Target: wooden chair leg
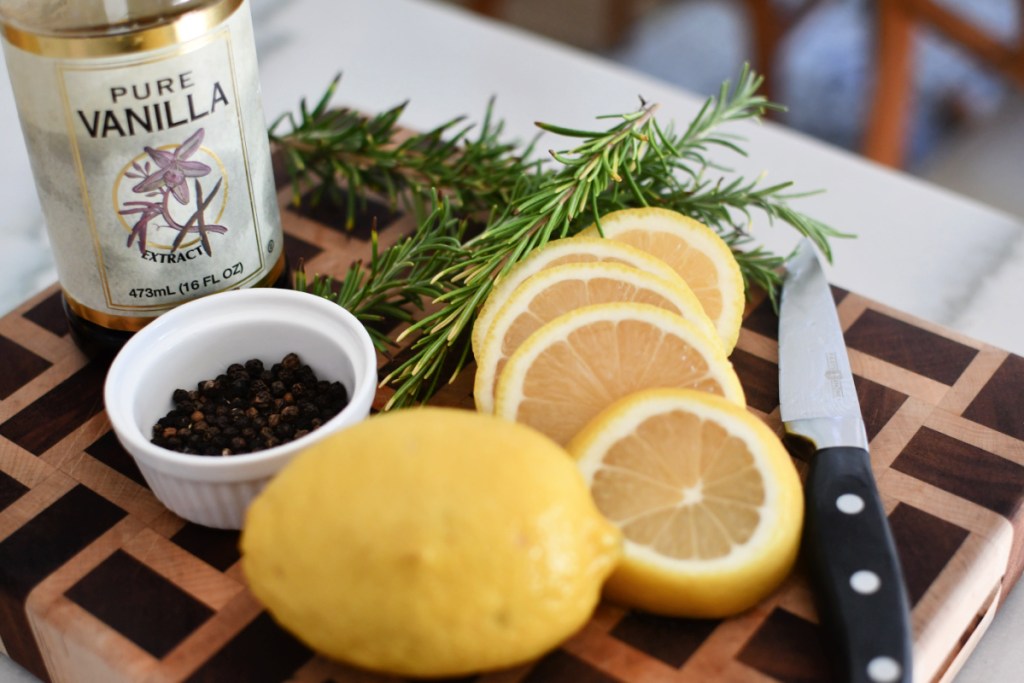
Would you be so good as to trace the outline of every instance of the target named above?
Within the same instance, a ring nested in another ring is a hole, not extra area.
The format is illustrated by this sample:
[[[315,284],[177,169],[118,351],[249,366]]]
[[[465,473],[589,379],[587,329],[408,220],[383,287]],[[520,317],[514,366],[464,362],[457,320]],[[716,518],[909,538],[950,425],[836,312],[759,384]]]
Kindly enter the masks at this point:
[[[754,67],[765,79],[761,90],[764,95],[770,99],[774,98],[774,61],[779,44],[786,30],[783,22],[777,11],[772,5],[770,0],[745,0],[752,35]]]
[[[496,17],[498,16],[501,10],[500,6],[504,4],[502,0],[472,0],[468,5],[471,10],[487,16]]]
[[[876,2],[877,22],[878,27],[874,69],[875,79],[873,96],[867,120],[862,152],[869,158],[891,166],[901,166],[905,158],[911,110],[913,87],[913,61],[912,57],[914,26],[912,19],[900,2]]]
[[[609,3],[606,22],[606,40],[608,45],[613,46],[621,44],[625,39],[636,16],[633,0],[608,0]]]
[[[606,10],[604,32],[607,45],[617,45],[624,41],[632,24],[636,17],[635,0],[605,0]],[[505,0],[471,0],[466,6],[473,11],[491,17],[500,17],[505,7]]]
[[[932,0],[897,0],[919,25],[927,25],[941,33],[947,38],[1007,78],[1019,88],[1024,88],[1024,33],[1018,32],[1018,37],[1011,43],[1005,43],[958,13],[939,4]],[[1024,0],[1018,0],[1018,19],[1020,30],[1024,30]]]

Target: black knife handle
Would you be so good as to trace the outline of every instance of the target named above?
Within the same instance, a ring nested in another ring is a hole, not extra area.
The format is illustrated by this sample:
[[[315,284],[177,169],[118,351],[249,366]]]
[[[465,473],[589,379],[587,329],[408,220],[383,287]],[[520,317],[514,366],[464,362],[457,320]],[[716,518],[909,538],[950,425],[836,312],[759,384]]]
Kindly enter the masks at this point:
[[[908,599],[893,539],[871,470],[868,451],[860,448],[836,447],[819,450],[812,459],[806,485],[808,505],[806,522],[807,546],[823,624],[836,649],[837,664],[844,680],[854,683],[909,683],[912,679],[912,646]]]

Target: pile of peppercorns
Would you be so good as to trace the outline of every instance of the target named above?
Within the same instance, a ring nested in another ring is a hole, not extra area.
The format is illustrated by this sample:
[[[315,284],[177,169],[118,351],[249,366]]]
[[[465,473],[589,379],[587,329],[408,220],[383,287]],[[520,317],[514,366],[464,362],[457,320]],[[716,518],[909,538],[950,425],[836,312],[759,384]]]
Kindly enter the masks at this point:
[[[309,366],[302,363],[296,353],[290,353],[268,370],[258,358],[230,365],[225,372],[214,379],[200,381],[195,390],[176,389],[173,394],[174,409],[154,424],[151,441],[156,445],[182,453],[202,455],[227,456],[258,451],[300,438],[339,413],[349,403],[346,388],[339,382],[319,380]]]

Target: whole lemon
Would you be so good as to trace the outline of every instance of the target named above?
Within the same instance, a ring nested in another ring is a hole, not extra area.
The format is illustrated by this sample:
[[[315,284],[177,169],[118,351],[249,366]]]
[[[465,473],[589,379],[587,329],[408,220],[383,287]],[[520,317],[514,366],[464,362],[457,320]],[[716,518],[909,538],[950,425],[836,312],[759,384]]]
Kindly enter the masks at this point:
[[[242,566],[253,594],[284,627],[316,650],[332,658],[374,670],[409,676],[452,676],[507,667],[536,658],[578,630],[594,612],[602,584],[619,559],[621,534],[600,515],[573,460],[554,442],[524,426],[464,410],[437,408],[416,408],[376,416],[320,442],[294,459],[251,504],[242,535]]]

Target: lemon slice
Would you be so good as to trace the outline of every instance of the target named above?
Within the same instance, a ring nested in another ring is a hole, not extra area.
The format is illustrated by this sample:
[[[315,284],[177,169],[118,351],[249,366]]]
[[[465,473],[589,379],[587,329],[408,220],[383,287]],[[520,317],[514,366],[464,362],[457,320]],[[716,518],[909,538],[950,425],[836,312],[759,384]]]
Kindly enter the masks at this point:
[[[496,315],[512,292],[529,277],[546,268],[571,263],[594,262],[614,262],[634,267],[665,279],[679,279],[678,274],[664,262],[639,249],[632,247],[627,244],[598,237],[577,237],[552,240],[537,249],[510,269],[508,273],[497,282],[476,316],[471,340],[474,356],[479,357],[486,336]]]
[[[493,412],[495,382],[510,356],[526,338],[544,324],[563,314],[588,305],[613,302],[634,302],[651,304],[680,315],[693,323],[712,339],[717,333],[695,296],[682,279],[673,274],[672,280],[664,279],[632,267],[612,262],[568,263],[547,268],[528,278],[514,290],[496,315],[477,358],[474,394],[477,409],[483,412]]]
[[[658,208],[636,208],[613,212],[599,219],[604,237],[623,242],[649,253],[664,261],[683,277],[702,304],[707,315],[714,323],[727,354],[735,347],[739,334],[745,302],[743,279],[735,258],[726,242],[711,229],[699,222],[676,212]],[[578,235],[593,237],[601,234],[596,224],[581,231]]]
[[[692,390],[656,389],[636,393],[615,403],[590,422],[568,445],[603,515],[622,529],[625,541],[623,558],[604,588],[606,595],[614,601],[653,612],[676,616],[715,618],[736,614],[756,604],[772,592],[790,572],[797,555],[803,519],[802,486],[789,455],[774,432],[747,410],[721,398]]]
[[[745,402],[743,390],[732,366],[718,342],[704,333],[693,323],[679,316],[649,304],[627,303],[608,303],[584,307],[558,317],[537,330],[512,354],[499,377],[496,390],[495,415],[534,427],[560,444],[565,444],[596,415],[617,399],[641,389],[660,387],[694,388],[721,395],[742,406]]]

